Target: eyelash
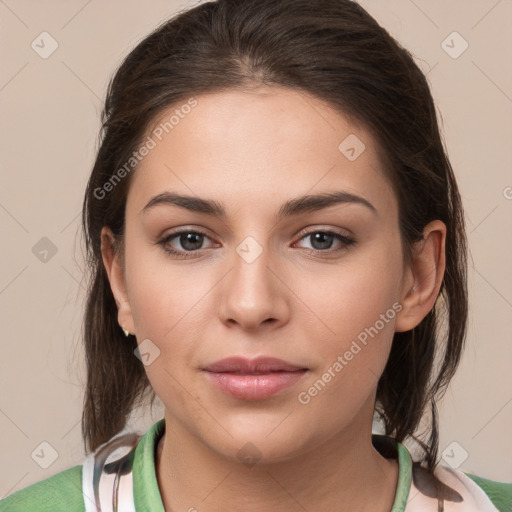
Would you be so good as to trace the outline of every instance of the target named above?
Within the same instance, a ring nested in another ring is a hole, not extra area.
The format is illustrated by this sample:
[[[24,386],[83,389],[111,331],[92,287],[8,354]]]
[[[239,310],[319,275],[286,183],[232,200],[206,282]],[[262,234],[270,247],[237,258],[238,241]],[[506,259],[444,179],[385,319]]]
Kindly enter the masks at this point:
[[[156,243],[162,246],[163,250],[169,255],[184,259],[195,257],[199,250],[181,252],[169,247],[167,244],[173,239],[183,234],[195,234],[202,235],[209,238],[207,234],[200,230],[182,230],[171,233],[160,239]],[[357,242],[352,238],[348,237],[332,231],[324,230],[315,230],[303,234],[299,240],[306,238],[314,234],[320,233],[334,236],[338,240],[343,244],[337,248],[324,250],[310,249],[305,249],[310,253],[324,257],[333,253],[336,253],[346,249],[351,245],[353,245]]]

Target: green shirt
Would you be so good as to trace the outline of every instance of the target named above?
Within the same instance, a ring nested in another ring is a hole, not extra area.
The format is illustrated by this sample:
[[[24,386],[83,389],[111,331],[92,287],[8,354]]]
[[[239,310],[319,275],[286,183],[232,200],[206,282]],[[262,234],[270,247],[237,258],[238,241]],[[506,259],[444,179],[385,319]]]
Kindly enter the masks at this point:
[[[119,474],[119,511],[150,512],[165,512],[160,494],[155,471],[155,455],[158,442],[165,430],[165,421],[161,418],[140,439],[131,435],[117,436],[88,456],[84,463],[73,467],[18,491],[0,501],[0,512],[96,512],[94,489],[94,464],[96,464],[96,474],[99,479],[98,494],[104,512],[113,510],[112,499],[116,482],[116,474]],[[477,512],[512,512],[512,483],[495,482],[450,468],[437,466],[436,475],[440,480],[458,493],[463,501],[459,503],[449,499],[444,500],[444,511]],[[386,436],[373,435],[374,446],[385,456],[398,459],[399,475],[392,512],[437,512],[438,500],[424,493],[420,480],[413,478],[415,471],[410,454],[405,446]],[[122,443],[127,439],[134,441],[132,447]]]

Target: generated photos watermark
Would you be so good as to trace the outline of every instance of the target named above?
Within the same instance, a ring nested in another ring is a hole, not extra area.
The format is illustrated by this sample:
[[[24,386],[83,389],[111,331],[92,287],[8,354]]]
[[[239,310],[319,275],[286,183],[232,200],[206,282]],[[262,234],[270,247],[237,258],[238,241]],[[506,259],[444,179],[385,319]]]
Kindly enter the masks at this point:
[[[94,197],[100,200],[106,197],[107,193],[111,192],[129,173],[133,171],[138,164],[148,155],[150,151],[156,147],[158,143],[162,141],[164,136],[172,131],[191,111],[198,103],[196,99],[192,97],[187,102],[175,110],[168,120],[159,124],[139,147],[138,150],[134,151],[130,157],[101,187],[96,187],[93,192]]]
[[[368,343],[368,337],[374,338],[385,326],[391,320],[395,318],[396,314],[402,310],[402,305],[396,302],[385,313],[380,315],[379,319],[371,326],[366,328],[358,334],[357,339],[352,341],[349,349],[345,351],[343,355],[338,355],[337,359],[328,368],[317,381],[306,390],[302,391],[298,394],[298,400],[302,405],[306,405],[324,389],[330,381],[336,377],[349,363]]]

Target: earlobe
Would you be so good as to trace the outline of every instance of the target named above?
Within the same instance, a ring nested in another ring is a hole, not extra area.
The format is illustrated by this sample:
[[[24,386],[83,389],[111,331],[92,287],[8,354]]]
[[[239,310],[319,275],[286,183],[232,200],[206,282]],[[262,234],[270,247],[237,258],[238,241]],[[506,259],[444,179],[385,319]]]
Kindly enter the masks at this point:
[[[115,238],[110,228],[105,226],[101,230],[101,250],[103,262],[109,281],[111,290],[113,294],[118,310],[118,323],[123,329],[133,333],[134,329],[132,314],[127,292],[124,274],[119,255],[116,255],[114,251],[114,244]]]
[[[422,240],[416,242],[413,253],[413,261],[411,267],[407,269],[408,275],[404,282],[401,295],[401,301],[402,309],[397,317],[395,324],[395,332],[407,331],[417,326],[434,307],[440,290],[445,270],[445,252],[446,226],[440,219],[431,222],[425,227]]]

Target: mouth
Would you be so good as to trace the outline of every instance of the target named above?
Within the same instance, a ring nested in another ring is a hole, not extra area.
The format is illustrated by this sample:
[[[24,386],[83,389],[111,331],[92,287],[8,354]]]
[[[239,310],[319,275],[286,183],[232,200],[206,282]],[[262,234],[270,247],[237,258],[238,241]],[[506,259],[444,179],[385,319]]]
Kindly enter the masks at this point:
[[[281,391],[294,385],[307,373],[309,369],[276,358],[262,357],[251,360],[240,357],[233,357],[218,361],[202,369],[207,377],[208,381],[223,393],[235,398],[246,400],[262,400],[275,395]]]

